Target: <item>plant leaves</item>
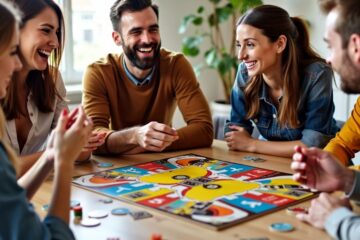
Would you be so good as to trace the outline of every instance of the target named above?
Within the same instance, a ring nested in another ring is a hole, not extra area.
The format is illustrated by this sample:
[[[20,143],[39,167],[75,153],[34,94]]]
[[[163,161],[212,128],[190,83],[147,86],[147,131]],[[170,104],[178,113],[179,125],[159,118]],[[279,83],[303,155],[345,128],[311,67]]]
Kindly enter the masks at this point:
[[[221,0],[208,0],[211,2],[217,4],[221,2]]]
[[[194,37],[187,37],[183,39],[182,47],[182,51],[185,55],[193,57],[198,55],[200,51],[199,46],[202,43],[203,39],[201,36],[196,36]]]
[[[201,6],[197,9],[197,13],[202,14],[200,13],[204,12],[204,8],[205,7]]]
[[[217,68],[217,66],[219,62],[219,60],[217,54],[216,49],[212,48],[208,50],[207,50],[204,55],[205,59],[206,62],[209,67],[213,68]]]
[[[178,31],[181,35],[182,34],[186,32],[188,25],[197,17],[193,14],[189,15],[188,15],[183,18]]]
[[[262,0],[244,0],[240,1],[239,5],[239,9],[241,13],[245,13],[248,9],[262,4],[263,3]]]

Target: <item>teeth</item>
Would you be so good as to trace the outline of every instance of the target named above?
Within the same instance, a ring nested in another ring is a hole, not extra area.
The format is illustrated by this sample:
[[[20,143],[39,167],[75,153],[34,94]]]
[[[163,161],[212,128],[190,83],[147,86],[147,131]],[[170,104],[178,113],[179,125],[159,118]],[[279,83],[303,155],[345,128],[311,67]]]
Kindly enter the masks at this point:
[[[251,61],[253,62],[245,62],[246,67],[249,68],[253,67],[256,63],[256,61]]]
[[[139,48],[139,51],[142,52],[147,52],[145,53],[150,52],[151,52],[152,48]]]
[[[51,54],[51,50],[50,52],[42,49],[41,49],[37,51],[39,51],[39,52],[47,56],[49,56]]]

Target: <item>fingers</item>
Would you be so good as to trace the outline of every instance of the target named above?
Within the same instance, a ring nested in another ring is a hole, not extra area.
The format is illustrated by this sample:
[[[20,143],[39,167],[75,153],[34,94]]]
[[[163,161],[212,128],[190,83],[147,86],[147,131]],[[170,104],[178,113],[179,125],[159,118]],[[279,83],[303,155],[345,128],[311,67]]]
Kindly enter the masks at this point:
[[[69,120],[66,126],[66,129],[69,129],[75,121],[76,119],[76,114],[77,114],[79,110],[80,109],[76,108],[69,114]]]
[[[64,132],[66,130],[66,126],[68,122],[68,113],[66,108],[65,107],[62,111],[62,112],[58,120],[58,121],[57,125],[55,129],[56,129],[56,131],[60,132]]]
[[[149,125],[149,127],[156,131],[160,132],[173,136],[178,136],[176,129],[170,127],[164,124],[156,122],[150,122]]]

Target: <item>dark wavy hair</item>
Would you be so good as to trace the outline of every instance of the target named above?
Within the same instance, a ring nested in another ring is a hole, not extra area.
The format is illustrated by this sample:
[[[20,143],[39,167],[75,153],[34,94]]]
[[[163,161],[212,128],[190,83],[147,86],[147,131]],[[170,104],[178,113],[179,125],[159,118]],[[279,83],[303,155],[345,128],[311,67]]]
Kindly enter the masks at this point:
[[[65,35],[64,19],[60,8],[53,0],[14,0],[13,2],[17,5],[22,12],[22,23],[19,28],[21,28],[25,26],[28,20],[32,19],[42,12],[45,8],[50,7],[56,13],[59,24],[59,29],[57,32],[57,36],[59,44],[59,47],[52,52],[47,67],[44,71],[34,70],[30,71],[26,80],[26,87],[32,92],[35,103],[41,112],[45,113],[54,111],[53,107],[57,96],[61,98],[56,89],[56,82],[59,76],[58,71],[62,54]],[[21,113],[18,107],[19,105],[18,91],[19,87],[16,79],[18,75],[15,73],[11,82],[10,83],[7,94],[2,103],[3,108],[7,119],[10,120],[18,117]],[[21,52],[18,53],[21,57]]]
[[[244,24],[252,26],[261,30],[262,34],[266,36],[271,42],[276,42],[281,35],[286,36],[287,40],[286,47],[282,55],[282,66],[281,75],[284,81],[283,92],[283,98],[279,106],[279,123],[284,127],[286,123],[291,127],[299,127],[297,112],[300,95],[299,91],[304,70],[307,65],[316,61],[325,62],[310,46],[309,35],[305,24],[303,20],[297,17],[290,17],[287,11],[279,7],[271,5],[262,5],[249,10],[238,19],[237,26]],[[260,74],[251,78],[243,89],[247,108],[247,118],[254,118],[258,113],[260,106],[260,101],[258,96],[263,79]]]
[[[110,18],[113,28],[114,31],[119,31],[119,25],[122,15],[125,11],[133,12],[140,11],[146,8],[151,7],[154,11],[158,19],[159,17],[159,13],[158,6],[153,4],[151,0],[116,0],[112,6],[111,5],[110,14]]]

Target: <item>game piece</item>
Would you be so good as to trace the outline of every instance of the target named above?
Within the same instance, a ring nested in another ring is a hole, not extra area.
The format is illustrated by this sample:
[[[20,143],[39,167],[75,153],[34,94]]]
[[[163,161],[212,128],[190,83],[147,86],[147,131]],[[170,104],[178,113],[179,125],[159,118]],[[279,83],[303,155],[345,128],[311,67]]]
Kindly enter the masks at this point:
[[[210,158],[194,154],[187,154],[169,158],[106,170],[77,177],[72,182],[84,188],[125,202],[150,208],[175,215],[184,219],[195,222],[214,229],[223,229],[238,223],[247,221],[256,217],[295,205],[316,195],[303,187],[297,182],[293,180],[291,174],[248,165]],[[139,216],[147,216],[147,214],[136,214],[132,214],[135,220]]]
[[[125,208],[114,208],[116,209],[112,209],[111,213],[114,215],[126,215],[130,213],[129,209]]]
[[[73,209],[75,207],[80,205],[80,201],[76,200],[71,200],[70,203],[70,208]]]
[[[245,156],[244,155],[243,160],[247,161],[258,162],[264,162],[265,160],[259,157],[251,156]]]
[[[145,211],[133,211],[135,212],[130,212],[131,217],[132,216],[134,220],[138,220],[152,217],[152,214],[149,213]]]
[[[104,218],[108,216],[108,213],[106,211],[102,210],[92,210],[94,211],[90,211],[88,214],[88,217],[91,218]]]
[[[42,210],[44,211],[48,211],[49,207],[49,204],[45,204],[43,205],[42,206]]]
[[[102,168],[108,168],[113,166],[113,164],[112,163],[104,162],[97,162],[97,167]]]
[[[151,240],[162,240],[163,239],[161,234],[159,234],[155,233],[151,235]]]
[[[107,199],[99,199],[99,201],[105,203],[105,204],[109,204],[113,202],[114,201],[110,198],[105,198]]]
[[[279,223],[274,223],[270,225],[270,230],[278,232],[289,232],[294,230],[294,229],[293,225],[288,223],[278,222]]]
[[[299,213],[306,213],[309,211],[305,208],[299,207],[289,207],[291,208],[287,208],[287,210],[286,210],[288,214],[293,215],[295,215]]]
[[[87,227],[93,227],[97,226],[101,224],[99,220],[95,219],[85,218],[87,219],[82,219],[80,223],[82,226]]]
[[[80,206],[76,206],[73,208],[74,216],[74,222],[75,224],[79,224],[81,222],[82,218],[82,207]]]
[[[70,203],[70,209],[72,209],[76,206],[79,206],[80,204],[80,202],[76,200],[71,200]],[[44,211],[48,211],[48,210],[50,206],[49,204],[45,204],[42,206],[42,210]]]

